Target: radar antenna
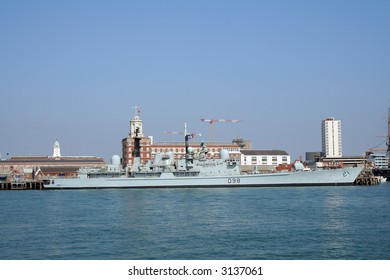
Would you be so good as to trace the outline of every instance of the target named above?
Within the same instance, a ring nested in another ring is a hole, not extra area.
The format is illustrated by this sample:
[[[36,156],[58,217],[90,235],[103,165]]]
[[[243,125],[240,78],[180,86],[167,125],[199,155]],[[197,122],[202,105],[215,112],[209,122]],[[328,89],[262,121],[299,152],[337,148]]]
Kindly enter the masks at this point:
[[[182,135],[186,136],[185,137],[185,151],[186,169],[189,170],[190,168],[190,164],[194,163],[193,162],[193,158],[190,151],[189,140],[194,139],[196,135],[197,136],[202,136],[201,134],[193,133],[188,133],[187,128],[187,123],[185,123],[185,128],[184,132],[174,131],[164,131],[165,134]]]

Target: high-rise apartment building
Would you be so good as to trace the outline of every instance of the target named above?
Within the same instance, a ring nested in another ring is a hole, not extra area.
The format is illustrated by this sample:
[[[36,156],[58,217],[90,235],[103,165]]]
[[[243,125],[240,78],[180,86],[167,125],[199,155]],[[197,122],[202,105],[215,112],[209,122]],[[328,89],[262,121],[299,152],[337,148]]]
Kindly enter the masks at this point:
[[[341,121],[334,118],[327,118],[322,121],[322,151],[325,157],[342,157],[342,153],[341,132]]]

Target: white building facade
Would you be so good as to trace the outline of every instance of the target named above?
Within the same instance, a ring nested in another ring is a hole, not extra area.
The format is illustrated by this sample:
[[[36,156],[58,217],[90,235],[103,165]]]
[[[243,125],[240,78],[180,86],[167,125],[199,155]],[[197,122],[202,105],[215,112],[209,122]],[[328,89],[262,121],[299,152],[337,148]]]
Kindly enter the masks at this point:
[[[325,157],[342,157],[341,126],[341,121],[334,118],[327,118],[322,121],[322,151]]]
[[[373,154],[369,156],[369,160],[373,162],[374,163],[376,168],[385,169],[383,168],[388,168],[389,162],[387,157],[386,154]]]
[[[280,150],[241,150],[241,167],[259,167],[259,169],[266,169],[270,167],[274,168],[282,164],[290,164],[291,160],[290,156],[287,152]]]

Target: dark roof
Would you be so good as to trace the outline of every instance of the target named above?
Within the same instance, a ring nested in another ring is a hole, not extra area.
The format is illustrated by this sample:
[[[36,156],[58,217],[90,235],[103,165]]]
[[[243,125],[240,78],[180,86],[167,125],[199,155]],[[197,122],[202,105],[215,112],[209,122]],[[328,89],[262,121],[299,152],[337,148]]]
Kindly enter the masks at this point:
[[[44,166],[40,167],[42,172],[45,174],[46,173],[77,173],[79,169],[79,167],[71,166],[58,166],[60,167],[54,166]]]
[[[281,150],[241,150],[241,153],[247,156],[281,156],[286,156],[290,155],[285,151]]]
[[[46,163],[48,164],[53,163],[60,164],[58,163],[68,164],[89,163],[99,163],[104,164],[104,159],[99,157],[61,157],[57,158],[53,157],[28,156],[26,157],[12,157],[3,161],[1,161],[1,163],[6,164],[16,164],[20,163],[24,164],[31,163]]]

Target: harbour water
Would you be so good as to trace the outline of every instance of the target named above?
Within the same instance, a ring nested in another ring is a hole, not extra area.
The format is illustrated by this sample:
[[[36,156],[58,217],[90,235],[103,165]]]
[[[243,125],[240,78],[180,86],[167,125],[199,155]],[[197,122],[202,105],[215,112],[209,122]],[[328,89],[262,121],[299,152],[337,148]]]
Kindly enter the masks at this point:
[[[174,260],[197,259],[234,259],[305,260],[342,259],[353,260],[390,259],[390,182],[374,187],[294,187],[272,188],[162,189],[128,190],[6,191],[0,192],[0,259],[30,260],[35,259],[93,259],[167,259]]]

